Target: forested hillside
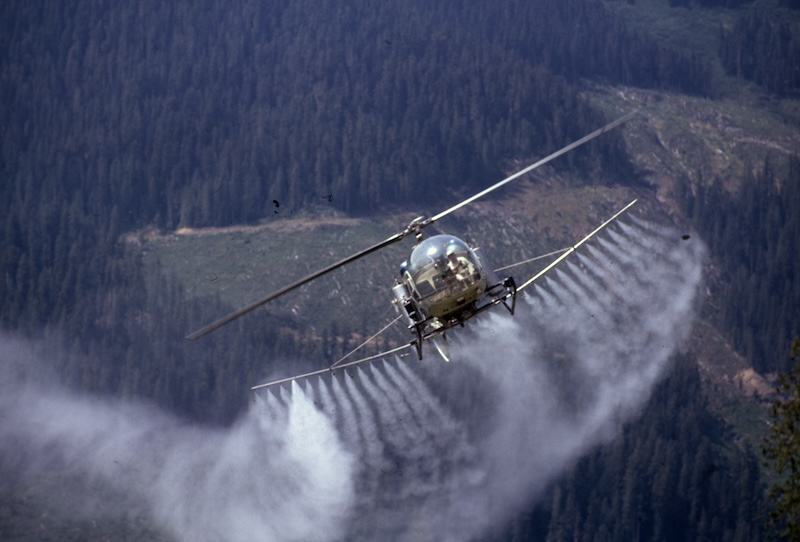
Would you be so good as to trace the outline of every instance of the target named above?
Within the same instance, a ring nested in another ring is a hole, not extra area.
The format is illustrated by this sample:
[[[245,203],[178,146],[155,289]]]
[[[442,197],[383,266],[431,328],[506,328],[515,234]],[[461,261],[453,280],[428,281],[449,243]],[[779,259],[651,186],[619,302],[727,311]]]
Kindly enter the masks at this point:
[[[519,518],[496,540],[707,540],[744,541],[761,539],[764,514],[758,463],[753,455],[720,453],[720,445],[725,441],[724,428],[707,410],[695,364],[690,359],[680,358],[672,376],[656,393],[639,423],[627,428],[614,444],[591,453],[577,464],[568,478],[553,487],[547,498],[529,514]],[[679,402],[675,399],[680,396],[688,400]]]
[[[250,400],[242,391],[264,375],[263,360],[290,355],[316,367],[349,344],[336,323],[320,322],[306,335],[295,317],[262,314],[240,322],[208,344],[186,344],[183,335],[232,308],[216,296],[189,299],[173,270],[153,265],[142,237],[179,228],[255,224],[321,212],[363,216],[443,207],[604,124],[615,114],[586,97],[594,88],[659,91],[665,102],[677,97],[735,102],[740,87],[768,110],[796,110],[798,42],[797,2],[636,0],[625,3],[577,0],[426,2],[256,2],[249,0],[114,3],[98,0],[37,4],[11,0],[0,5],[0,275],[0,330],[44,343],[57,378],[76,392],[146,400],[197,423],[225,426],[237,419]],[[615,441],[589,455],[551,490],[547,499],[488,537],[499,540],[760,539],[764,506],[756,456],[726,422],[709,411],[691,355],[684,356],[640,419],[628,425]],[[705,239],[711,252],[710,302],[700,312],[760,373],[785,369],[790,338],[800,332],[798,265],[800,178],[797,149],[727,157],[751,173],[734,178],[724,174],[673,179],[675,191],[664,191],[653,181],[655,168],[613,132],[556,162],[549,173],[564,190],[586,186],[624,187]],[[735,25],[718,25],[715,49],[695,52],[658,38],[622,14],[657,6],[678,13],[722,14]],[[0,539],[38,539],[31,530],[42,515],[16,477],[0,498]],[[68,524],[87,539],[105,537],[109,531],[54,518],[50,527]],[[142,528],[109,523],[108,529],[132,540]],[[662,139],[647,142],[686,161]],[[725,121],[691,118],[686,125]]]
[[[785,20],[777,21],[761,12],[753,10],[741,16],[731,30],[723,30],[720,39],[720,57],[727,73],[736,77],[754,81],[769,91],[782,95],[795,95],[800,88],[800,68],[797,61],[800,56],[800,40],[797,21]]]
[[[789,161],[787,173],[777,176],[768,161],[750,177],[745,179],[739,192],[732,195],[721,186],[720,179],[708,186],[699,185],[696,196],[684,195],[685,211],[709,244],[725,276],[718,285],[718,295],[726,300],[714,317],[722,328],[727,330],[735,347],[750,360],[758,371],[788,370],[791,366],[787,346],[797,333],[797,323],[800,319],[800,292],[798,246],[800,235],[800,216],[794,211],[800,207],[800,160],[795,156]]]
[[[115,275],[104,260],[123,231],[150,225],[169,228],[255,221],[272,214],[277,203],[284,212],[325,201],[345,211],[366,212],[378,206],[441,201],[452,192],[464,193],[505,171],[511,160],[544,154],[598,126],[603,118],[580,101],[569,80],[604,68],[612,82],[682,87],[696,64],[629,31],[591,2],[569,1],[535,7],[511,3],[502,16],[479,6],[425,8],[393,2],[357,13],[334,4],[290,5],[208,3],[140,4],[121,7],[108,3],[72,2],[44,7],[11,2],[4,5],[3,122],[4,219],[4,298],[14,298],[11,312],[3,311],[2,322],[13,327],[29,319],[37,325],[62,319],[64,309],[83,302],[83,290]],[[613,135],[564,161],[619,182],[633,179],[617,138]],[[536,43],[526,41],[531,25],[553,30],[590,26],[594,31],[541,35]],[[675,66],[676,78],[656,66]],[[541,26],[541,13],[550,13],[553,20]],[[556,76],[550,66],[558,66],[568,78]],[[104,259],[85,258],[96,250]]]

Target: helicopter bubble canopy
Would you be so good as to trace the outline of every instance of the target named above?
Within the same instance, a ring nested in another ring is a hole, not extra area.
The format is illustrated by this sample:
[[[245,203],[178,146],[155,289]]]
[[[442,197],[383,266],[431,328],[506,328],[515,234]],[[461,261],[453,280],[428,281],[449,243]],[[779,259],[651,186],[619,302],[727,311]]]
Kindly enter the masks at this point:
[[[451,235],[436,235],[422,241],[415,246],[407,262],[401,267],[401,271],[419,297],[425,298],[434,293],[454,287],[471,285],[482,278],[482,267],[480,261],[475,254],[464,241]]]
[[[421,270],[430,268],[431,263],[437,268],[446,266],[448,261],[465,259],[474,266],[479,267],[479,263],[475,255],[466,243],[453,235],[440,234],[425,239],[415,246],[405,267],[406,271],[414,278]]]

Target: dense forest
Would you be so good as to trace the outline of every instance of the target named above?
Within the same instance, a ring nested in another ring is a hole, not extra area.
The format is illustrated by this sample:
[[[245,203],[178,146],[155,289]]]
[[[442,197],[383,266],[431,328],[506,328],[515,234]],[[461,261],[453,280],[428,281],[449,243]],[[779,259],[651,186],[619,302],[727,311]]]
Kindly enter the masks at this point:
[[[800,236],[800,216],[794,211],[800,207],[800,160],[793,158],[785,175],[778,175],[768,160],[749,178],[745,179],[739,191],[732,194],[723,188],[720,181],[698,186],[696,195],[684,186],[683,201],[684,209],[708,244],[725,275],[713,285],[717,297],[725,300],[710,317],[726,330],[738,351],[742,352],[758,371],[788,370],[790,365],[787,347],[797,333],[796,323],[800,320],[800,284],[796,279],[799,272],[798,248]]]
[[[709,8],[710,7],[738,8],[752,3],[753,0],[670,0],[669,4],[672,7],[688,7],[697,6]]]
[[[707,70],[699,60],[664,48],[627,28],[595,2],[510,3],[501,11],[479,6],[421,8],[388,3],[363,15],[336,6],[191,4],[117,6],[102,2],[76,2],[42,7],[10,2],[3,7],[4,33],[2,170],[6,178],[0,198],[4,210],[2,270],[3,326],[24,330],[50,324],[93,333],[88,323],[103,320],[104,288],[115,290],[126,281],[117,259],[121,232],[136,228],[218,225],[254,221],[272,213],[275,200],[286,210],[326,201],[347,212],[366,212],[380,205],[425,201],[434,204],[452,192],[464,193],[506,170],[511,159],[545,154],[597,127],[606,119],[578,99],[574,79],[603,73],[610,82],[693,91]],[[634,179],[618,138],[612,135],[568,156],[564,163],[620,182]],[[544,31],[530,34],[534,20]],[[592,26],[593,32],[564,32]],[[293,31],[304,24],[314,32]]]
[[[258,360],[290,352],[314,362],[330,353],[307,344],[296,334],[263,334],[270,317],[243,321],[209,347],[172,340],[231,308],[217,300],[187,301],[177,279],[148,270],[121,239],[132,230],[255,223],[280,213],[299,213],[323,204],[356,216],[420,202],[433,205],[473,191],[506,172],[518,161],[542,156],[611,120],[581,97],[585,81],[713,97],[719,94],[713,68],[718,61],[730,76],[754,81],[770,93],[791,97],[800,84],[797,26],[748,10],[749,1],[668,2],[675,6],[743,8],[739,24],[720,32],[718,58],[671,49],[616,17],[602,2],[583,0],[430,3],[394,1],[345,5],[335,2],[138,2],[120,5],[100,0],[43,4],[9,1],[0,6],[0,126],[0,275],[0,330],[45,341],[56,355],[53,368],[71,389],[110,397],[143,398],[185,418],[206,424],[229,425],[247,406],[241,391],[261,376]],[[709,413],[692,360],[680,359],[672,376],[661,385],[645,414],[611,444],[591,453],[549,492],[547,500],[493,535],[496,540],[669,539],[759,540],[764,507],[757,464],[751,450],[730,447],[726,424]],[[717,179],[682,189],[681,209],[707,243],[723,275],[713,286],[721,299],[714,321],[760,372],[785,368],[787,347],[800,321],[797,280],[800,191],[800,165],[795,159],[787,176],[775,176],[768,161],[733,194]],[[619,136],[613,132],[555,165],[562,171],[601,184],[622,184],[646,190]],[[2,507],[0,534],[27,539]]]
[[[776,21],[754,9],[741,16],[732,29],[721,31],[719,56],[727,73],[736,77],[754,81],[769,91],[781,95],[795,95],[800,88],[800,67],[797,60],[800,56],[800,37],[797,31],[797,24],[786,20]]]
[[[625,540],[719,540],[743,542],[763,538],[762,523],[766,520],[757,458],[751,450],[741,454],[725,454],[721,446],[726,428],[708,410],[694,360],[679,357],[676,368],[669,379],[660,386],[640,420],[624,429],[623,433],[615,442],[584,457],[572,470],[571,474],[551,489],[547,498],[529,513],[518,517],[497,540],[598,541]]]

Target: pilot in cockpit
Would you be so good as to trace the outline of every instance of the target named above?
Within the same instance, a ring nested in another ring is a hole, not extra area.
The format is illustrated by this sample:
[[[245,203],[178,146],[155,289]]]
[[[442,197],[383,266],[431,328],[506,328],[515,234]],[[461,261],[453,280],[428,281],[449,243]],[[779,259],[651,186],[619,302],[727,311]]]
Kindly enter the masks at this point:
[[[447,256],[448,262],[448,266],[451,271],[456,274],[463,270],[463,265],[462,263],[455,253],[449,253]]]

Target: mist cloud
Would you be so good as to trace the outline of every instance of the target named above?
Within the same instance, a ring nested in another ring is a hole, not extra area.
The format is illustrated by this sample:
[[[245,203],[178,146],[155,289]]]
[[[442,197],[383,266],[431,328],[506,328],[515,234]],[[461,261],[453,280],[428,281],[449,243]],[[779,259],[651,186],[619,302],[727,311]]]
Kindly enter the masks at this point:
[[[118,493],[125,493],[163,529],[184,540],[420,540],[468,540],[497,525],[526,505],[590,448],[614,437],[622,424],[639,413],[657,382],[669,371],[669,359],[690,331],[694,297],[701,280],[703,247],[696,239],[685,240],[675,231],[635,219],[631,225],[618,224],[525,294],[514,318],[499,310],[450,335],[452,363],[444,363],[431,353],[420,363],[414,358],[392,359],[264,393],[255,399],[252,409],[230,429],[214,429],[192,426],[147,406],[99,400],[23,386],[13,360],[15,350],[4,347],[5,382],[0,407],[0,450],[33,471],[39,463],[57,461],[70,471],[99,481]]]
[[[299,389],[294,389],[291,402],[279,411],[272,411],[259,398],[249,412],[228,430],[192,426],[154,408],[144,405],[75,396],[59,389],[40,389],[33,385],[20,386],[9,368],[32,362],[24,346],[3,341],[4,380],[0,402],[0,449],[6,468],[25,468],[29,476],[58,467],[67,485],[76,475],[104,484],[103,499],[115,498],[115,502],[101,502],[97,495],[86,494],[87,487],[62,487],[59,494],[49,496],[82,516],[126,515],[133,512],[149,514],[158,526],[181,540],[211,541],[230,540],[320,541],[335,540],[343,535],[354,496],[352,455],[344,450],[338,435],[327,419]],[[82,501],[78,510],[71,501]]]

